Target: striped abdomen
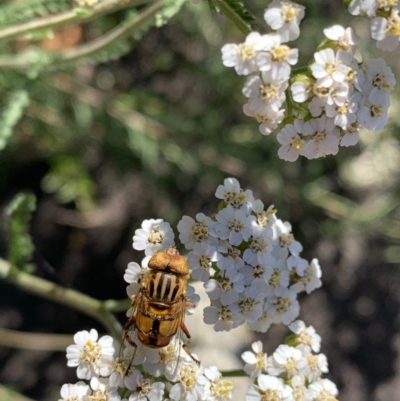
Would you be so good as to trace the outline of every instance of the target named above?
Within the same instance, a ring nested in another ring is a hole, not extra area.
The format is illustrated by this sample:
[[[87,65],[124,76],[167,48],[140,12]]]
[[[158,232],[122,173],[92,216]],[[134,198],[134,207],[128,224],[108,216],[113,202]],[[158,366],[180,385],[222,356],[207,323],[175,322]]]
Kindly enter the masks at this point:
[[[186,280],[182,280],[178,275],[169,273],[161,272],[152,272],[147,279],[146,287],[147,289],[149,299],[156,302],[161,302],[167,304],[172,304],[176,302],[182,298],[182,294],[184,294],[186,289]]]

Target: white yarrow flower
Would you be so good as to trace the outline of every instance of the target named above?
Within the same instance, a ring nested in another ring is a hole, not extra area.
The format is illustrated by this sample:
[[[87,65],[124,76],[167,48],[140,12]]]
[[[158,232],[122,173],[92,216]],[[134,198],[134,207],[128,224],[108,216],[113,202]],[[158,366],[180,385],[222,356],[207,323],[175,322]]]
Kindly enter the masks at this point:
[[[309,137],[308,142],[304,145],[302,154],[309,159],[313,159],[331,154],[336,155],[339,149],[340,134],[338,128],[334,125],[334,120],[329,118],[325,114],[321,117],[307,121],[304,125],[304,133]]]
[[[206,243],[213,244],[216,242],[214,238],[215,236],[214,230],[215,222],[210,218],[202,213],[198,213],[196,216],[196,221],[192,218],[188,216],[183,216],[179,222],[177,227],[179,232],[180,232],[179,237],[180,241],[185,245],[186,249],[192,249],[196,243]]]
[[[305,7],[287,0],[283,1],[279,0],[274,0],[265,11],[264,18],[267,23],[276,33],[280,35],[282,42],[286,42],[295,40],[299,37],[300,33],[299,25],[305,14]]]
[[[306,364],[301,371],[302,375],[307,377],[308,382],[313,382],[317,380],[321,377],[323,373],[328,373],[328,366],[327,357],[323,354],[318,354],[316,355],[312,353],[311,348],[304,346],[300,345],[296,348],[302,352],[302,354],[306,361]]]
[[[76,333],[74,337],[75,344],[71,345],[67,347],[67,365],[71,367],[77,367],[77,378],[89,380],[96,375],[109,376],[112,370],[113,356],[115,351],[112,337],[107,335],[102,337],[98,340],[98,332],[93,328],[90,332],[84,330]]]
[[[313,75],[317,80],[318,85],[325,87],[330,87],[335,83],[344,83],[349,73],[350,68],[349,66],[352,60],[352,55],[344,50],[340,49],[335,53],[333,49],[327,48],[314,53],[315,62],[310,67]]]
[[[321,280],[322,272],[318,261],[315,257],[307,267],[304,272],[299,279],[297,283],[293,284],[290,288],[294,292],[298,293],[302,291],[307,291],[307,295],[317,288],[321,287],[322,283]]]
[[[138,263],[134,262],[130,262],[128,265],[126,271],[125,269],[124,279],[127,283],[140,282],[141,279],[146,269],[143,269]]]
[[[90,387],[84,382],[80,381],[75,384],[65,384],[61,387],[60,394],[62,398],[57,401],[82,401],[84,395],[88,395],[91,391]]]
[[[374,131],[378,131],[382,129],[387,123],[388,119],[388,111],[390,103],[390,97],[383,98],[381,102],[377,103],[372,103],[368,98],[364,97],[361,107],[357,115],[357,119],[363,127]]]
[[[214,325],[214,329],[216,332],[223,331],[229,331],[234,328],[235,328],[244,323],[244,319],[240,312],[239,308],[237,304],[226,305],[222,305],[220,301],[216,300],[218,301],[213,301],[211,305],[204,308],[203,312],[204,316],[203,319],[206,324]]]
[[[260,71],[267,71],[271,70],[272,79],[289,79],[291,70],[291,65],[295,65],[298,60],[298,49],[292,49],[288,46],[282,43],[281,37],[276,34],[265,35],[266,39],[266,45],[263,51],[259,52],[256,57],[258,66]]]
[[[253,192],[250,190],[243,191],[240,186],[240,184],[237,179],[233,178],[228,178],[224,180],[224,185],[219,185],[215,193],[216,198],[223,200],[227,204],[231,206],[235,209],[239,209],[244,212],[248,215],[251,207],[254,201]]]
[[[243,352],[241,356],[245,363],[244,370],[250,377],[253,380],[261,374],[266,372],[267,366],[267,362],[268,358],[266,353],[263,352],[263,346],[260,340],[252,343],[252,348],[254,352],[249,351]]]
[[[310,326],[306,327],[305,323],[301,320],[297,320],[289,324],[289,328],[293,333],[297,334],[297,341],[301,344],[309,347],[315,352],[319,352],[321,345],[321,336],[315,331],[314,327]]]
[[[198,366],[193,363],[189,365],[184,365],[179,369],[178,376],[179,382],[173,385],[170,391],[170,398],[177,401],[192,401],[203,400],[207,398],[210,392],[209,380],[203,375],[204,369],[202,366]]]
[[[275,351],[268,359],[267,371],[269,375],[278,376],[283,374],[285,378],[291,378],[300,374],[302,370],[304,370],[307,364],[307,362],[301,351],[293,347],[287,345],[281,344]]]
[[[325,400],[333,401],[337,401],[336,396],[338,395],[338,391],[336,385],[331,381],[327,379],[321,379],[323,380],[316,381],[310,384],[306,393],[305,397],[305,401],[327,401]]]
[[[275,296],[274,296],[267,300],[268,303],[275,320],[279,322],[279,318],[285,326],[289,324],[299,315],[299,304],[297,300],[296,293],[291,290],[287,288],[280,287],[276,288],[274,292]]]
[[[218,370],[216,366],[210,366],[209,368],[205,368],[204,372],[204,376],[209,380],[210,384],[210,394],[206,401],[226,401],[232,399],[233,382],[229,380],[225,380],[222,375]]]
[[[227,44],[222,47],[222,58],[223,64],[227,67],[234,67],[237,74],[240,75],[246,75],[257,72],[258,68],[256,61],[256,53],[264,48],[264,35],[261,35],[257,32],[251,32],[246,38],[245,42],[241,44]]]
[[[264,400],[273,401],[293,401],[293,393],[291,388],[285,384],[282,379],[268,375],[261,374],[257,380],[258,386],[254,385],[250,385],[247,391],[246,396],[246,401],[266,401]]]
[[[153,218],[148,220],[144,220],[142,224],[141,229],[137,229],[133,238],[133,248],[137,250],[144,250],[146,256],[153,256],[157,251],[166,249],[170,247],[174,246],[174,234],[169,223],[165,222],[161,219],[154,220]]]
[[[210,299],[213,300],[220,299],[222,305],[229,305],[238,301],[239,297],[239,293],[244,292],[243,275],[233,269],[221,271],[216,276],[217,279],[211,279],[207,281],[204,285],[205,290]]]
[[[252,233],[252,226],[255,220],[254,216],[248,216],[242,211],[238,209],[234,209],[229,203],[228,206],[220,211],[215,217],[217,221],[215,228],[215,231],[221,240],[229,240],[230,245],[238,246],[244,241],[248,241]]]
[[[345,28],[339,25],[335,25],[325,29],[323,31],[326,37],[329,39],[337,42],[337,47],[338,47],[353,54],[355,50],[355,46],[357,42],[354,31],[351,27]]]
[[[265,333],[270,328],[271,324],[277,321],[279,322],[279,315],[277,320],[276,318],[276,313],[275,309],[271,307],[268,301],[266,301],[263,307],[263,312],[261,316],[254,322],[250,324],[249,323],[249,328],[252,330]]]
[[[364,80],[362,86],[362,93],[368,96],[369,101],[376,104],[379,104],[384,101],[390,94],[396,84],[396,80],[390,67],[386,65],[386,63],[382,58],[369,60],[365,65],[365,71]]]
[[[377,47],[383,50],[388,51],[394,51],[398,47],[400,39],[400,11],[398,6],[390,9],[390,15],[386,17],[378,17],[372,18],[371,23],[371,37],[377,41]]]
[[[135,392],[129,396],[129,401],[162,401],[164,393],[165,384],[161,382],[154,382],[147,378],[144,378],[142,374],[138,370],[134,369],[133,373],[128,377],[125,378],[125,385],[129,390],[133,390]]]
[[[284,160],[293,162],[297,160],[302,153],[305,142],[301,135],[303,122],[297,118],[293,124],[288,124],[278,133],[277,138],[278,142],[282,145],[278,151],[278,156]]]
[[[210,270],[212,267],[212,263],[218,261],[218,255],[217,251],[215,247],[211,246],[207,243],[194,243],[193,251],[188,254],[187,260],[191,270],[191,275],[193,278],[204,282],[208,280],[210,276]]]
[[[83,396],[83,401],[121,401],[121,398],[118,393],[118,388],[110,386],[109,379],[101,377],[93,377],[90,381],[90,386],[93,391],[91,395],[87,395]]]

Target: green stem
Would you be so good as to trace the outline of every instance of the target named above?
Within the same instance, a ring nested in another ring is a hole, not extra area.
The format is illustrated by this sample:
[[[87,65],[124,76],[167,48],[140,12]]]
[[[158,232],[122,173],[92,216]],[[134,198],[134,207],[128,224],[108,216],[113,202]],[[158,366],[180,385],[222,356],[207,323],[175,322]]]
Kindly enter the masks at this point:
[[[251,31],[251,29],[247,22],[242,19],[240,15],[239,15],[223,0],[211,0],[214,5],[224,14],[246,35],[248,35]]]
[[[287,116],[291,116],[292,115],[293,107],[294,106],[292,98],[290,89],[287,89],[285,92],[286,96],[286,100]]]
[[[35,401],[31,398],[29,398],[25,396],[10,388],[0,384],[0,400],[5,401]]]
[[[24,23],[10,26],[0,29],[0,40],[9,39],[37,31],[50,29],[72,23],[80,23],[99,16],[135,6],[139,4],[143,4],[147,0],[128,0],[124,1],[118,0],[105,0],[89,8],[87,13],[79,12],[79,8],[74,9],[61,13],[40,18]]]
[[[221,372],[222,376],[225,377],[245,377],[248,375],[241,369],[236,369],[238,370],[222,371]]]
[[[24,332],[0,328],[0,345],[4,347],[8,347],[20,349],[24,349],[38,351],[64,351],[69,345],[73,343],[73,336],[71,335],[56,334]]]
[[[291,74],[292,76],[297,75],[303,73],[307,73],[309,70],[309,66],[308,65],[304,66],[295,68],[292,69]]]
[[[5,260],[0,258],[0,278],[12,284],[25,291],[70,307],[75,309],[91,317],[100,322],[115,339],[120,342],[122,330],[120,324],[112,314],[105,306],[108,301],[104,302],[88,296],[77,291],[65,288],[46,280],[21,271],[14,267],[12,267],[10,263]]]
[[[103,306],[105,310],[116,313],[126,311],[130,308],[131,304],[132,301],[130,299],[116,300],[111,299],[103,302]]]

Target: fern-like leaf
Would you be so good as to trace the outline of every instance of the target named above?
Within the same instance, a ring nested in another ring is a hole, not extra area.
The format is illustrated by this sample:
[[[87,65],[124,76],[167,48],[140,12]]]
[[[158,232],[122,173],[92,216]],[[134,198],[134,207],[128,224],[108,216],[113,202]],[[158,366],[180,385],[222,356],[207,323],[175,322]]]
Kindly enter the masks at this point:
[[[235,0],[208,0],[211,9],[216,9],[223,13],[230,19],[245,33],[247,33],[256,28],[255,17],[250,13],[242,2]]]
[[[7,216],[9,216],[8,226],[9,244],[9,253],[8,258],[12,266],[23,270],[27,270],[31,267],[27,263],[31,260],[34,249],[34,246],[31,238],[29,234],[29,225],[32,213],[36,208],[36,199],[33,194],[19,193],[14,198],[7,207],[5,212]]]
[[[3,110],[2,114],[0,118],[0,150],[5,148],[13,131],[14,126],[16,125],[22,116],[25,108],[29,104],[29,99],[27,91],[20,90],[12,93],[8,104]]]
[[[136,10],[130,10],[125,13],[125,20],[118,26],[122,28],[125,25],[127,29],[122,31],[120,37],[116,40],[113,39],[93,52],[89,52],[71,60],[64,60],[60,63],[56,61],[55,63],[46,65],[45,68],[54,70],[77,65],[83,62],[94,64],[102,63],[119,58],[129,52],[135,41],[138,41],[148,30],[154,26],[159,27],[167,23],[173,16],[179,12],[186,0],[166,0],[162,5],[161,9],[156,12],[149,18],[140,22],[136,27],[128,22],[137,20],[142,15]],[[111,31],[104,35],[104,37],[113,32]],[[117,27],[114,32],[119,28]]]
[[[0,27],[29,21],[36,18],[59,13],[71,9],[73,4],[71,0],[26,0],[19,2],[13,2],[0,8]]]

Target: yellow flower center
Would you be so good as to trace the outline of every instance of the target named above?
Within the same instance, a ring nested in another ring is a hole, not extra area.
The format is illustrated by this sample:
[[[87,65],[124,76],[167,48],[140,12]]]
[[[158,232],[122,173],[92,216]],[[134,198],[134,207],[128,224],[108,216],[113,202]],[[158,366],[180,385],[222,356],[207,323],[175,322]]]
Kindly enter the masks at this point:
[[[157,226],[156,225],[150,233],[148,238],[148,242],[154,244],[161,244],[163,241],[163,237],[162,233],[159,232],[159,227]]]
[[[201,222],[198,222],[194,224],[192,228],[192,234],[195,239],[199,242],[203,241],[204,240],[208,237],[208,228],[205,224]]]
[[[290,51],[290,49],[288,46],[284,45],[281,45],[274,48],[271,53],[272,55],[272,60],[276,62],[285,61],[287,60],[288,55]]]
[[[241,44],[237,47],[239,47],[239,54],[240,58],[244,61],[251,58],[255,55],[255,51],[254,46],[255,45]]]
[[[261,397],[261,401],[277,401],[281,400],[281,397],[278,391],[276,390],[269,389],[264,392],[263,392]]]
[[[285,3],[281,3],[282,7],[281,11],[286,23],[292,22],[299,14],[300,10],[301,9],[292,3],[284,2]]]

